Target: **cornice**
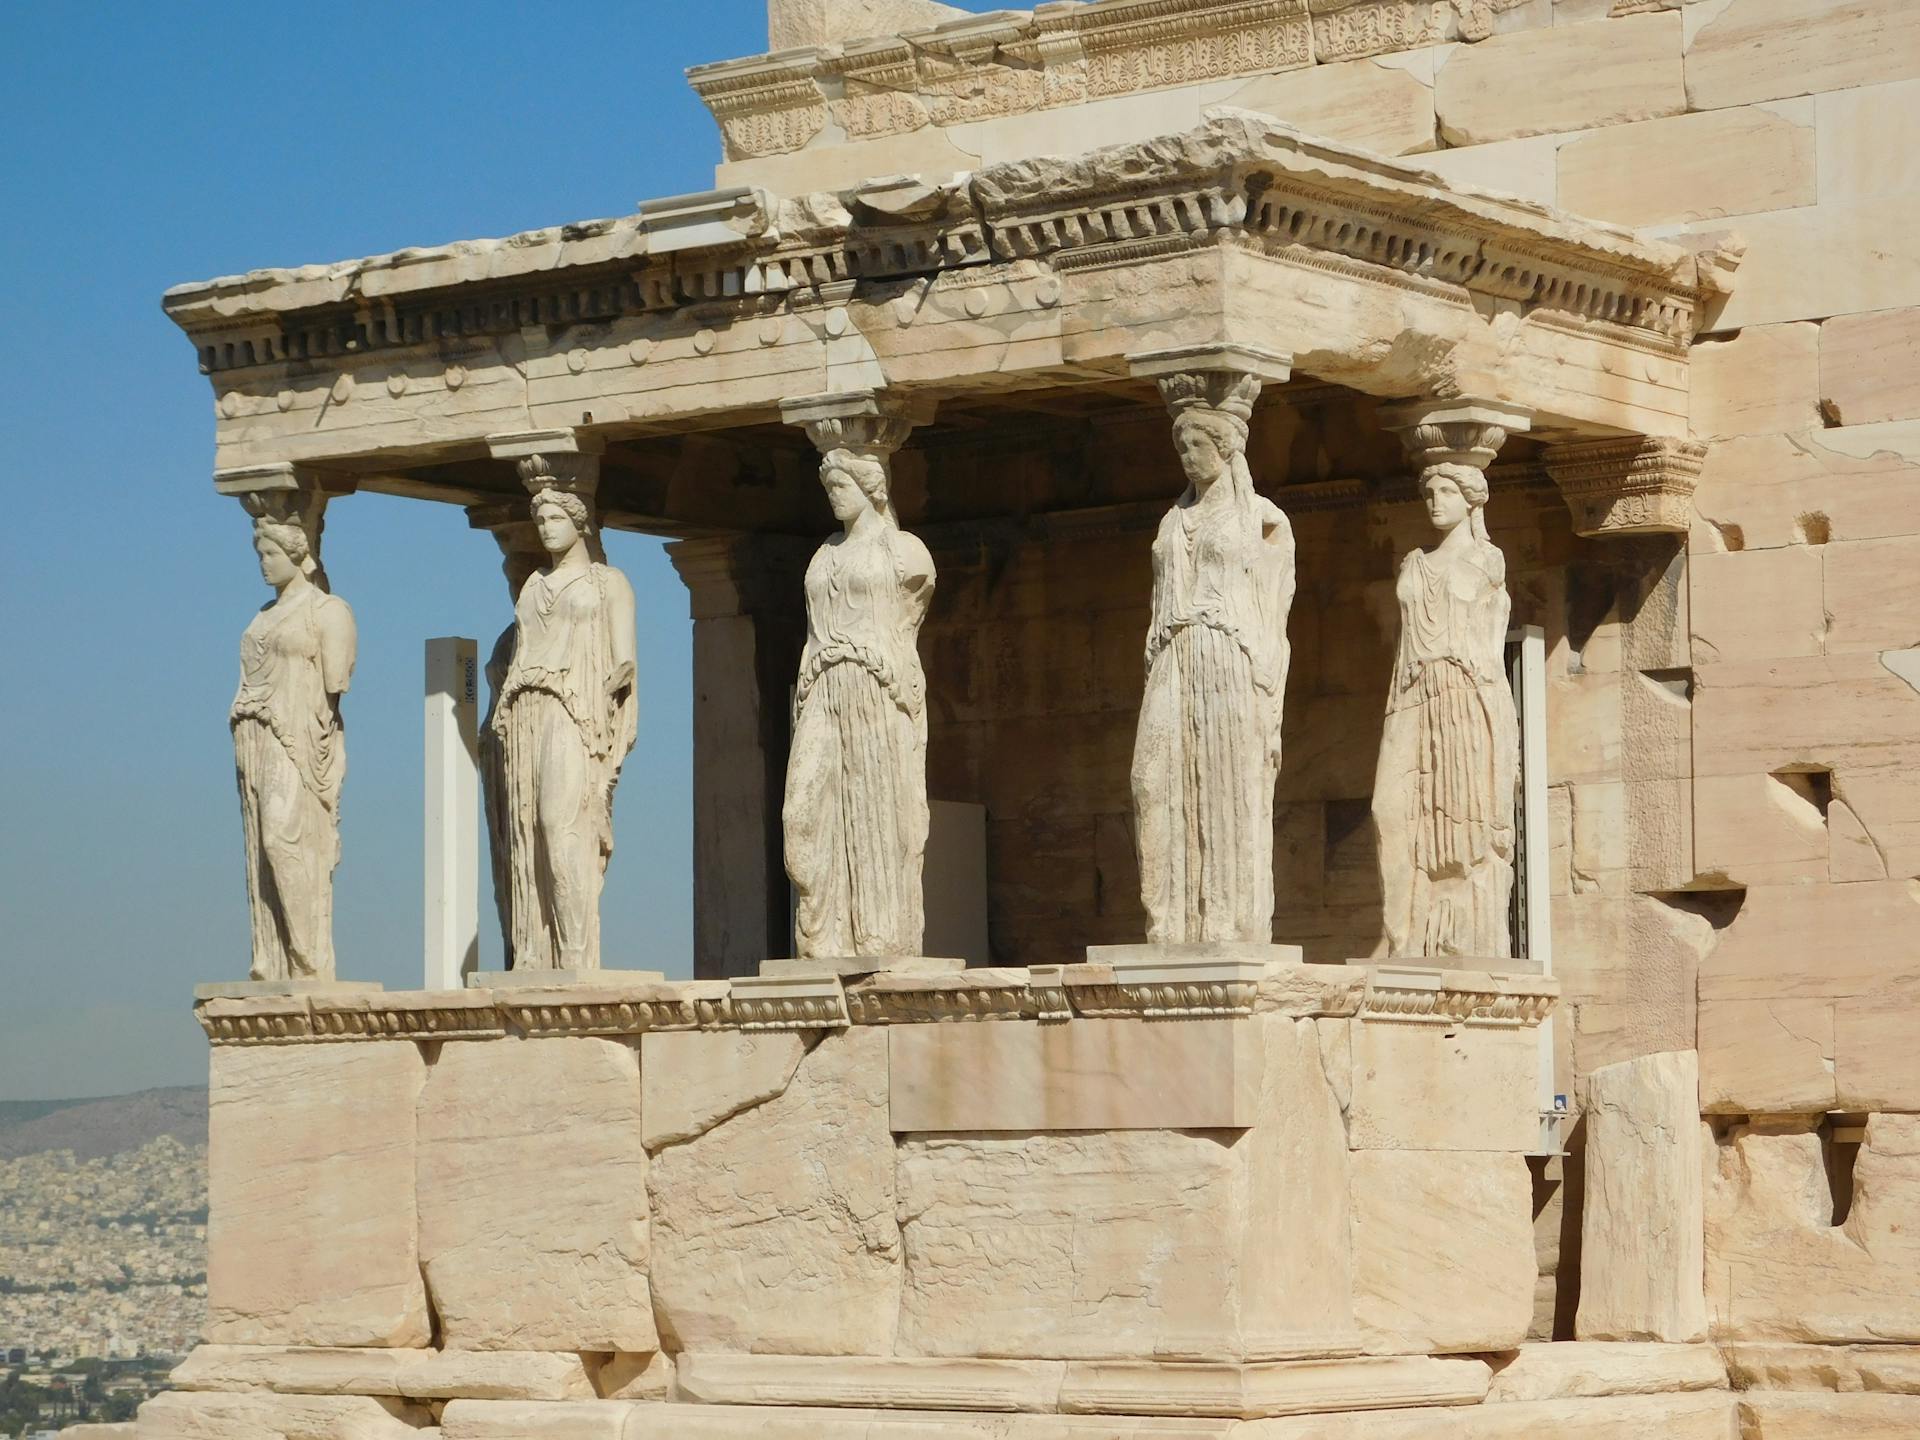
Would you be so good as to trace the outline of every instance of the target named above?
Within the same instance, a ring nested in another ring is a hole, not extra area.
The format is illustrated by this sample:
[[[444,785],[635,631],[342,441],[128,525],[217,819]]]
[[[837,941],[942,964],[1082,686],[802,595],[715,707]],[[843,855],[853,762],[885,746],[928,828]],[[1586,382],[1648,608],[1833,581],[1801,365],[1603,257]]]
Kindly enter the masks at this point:
[[[435,355],[533,327],[604,323],[627,315],[695,311],[711,327],[807,306],[827,287],[948,276],[963,284],[995,265],[1027,263],[1047,285],[1074,271],[1129,265],[1210,245],[1236,245],[1366,282],[1406,286],[1467,301],[1481,291],[1556,323],[1600,326],[1669,352],[1689,341],[1700,299],[1695,258],[1681,249],[1514,200],[1452,190],[1432,174],[1300,134],[1263,116],[1223,109],[1192,131],[1066,158],[1008,161],[945,187],[879,181],[838,194],[781,199],[753,190],[650,201],[636,217],[291,271],[260,271],[169,291],[165,309],[195,341],[206,373],[274,366],[327,370],[379,351]]]
[[[680,982],[637,981],[441,992],[381,992],[201,1001],[195,1016],[216,1047],[299,1044],[575,1036],[636,1036],[666,1030],[815,1031],[874,1025],[970,1023],[1028,1020],[1068,1023],[1080,1018],[1158,1020],[1244,1016],[1265,1013],[1512,1027],[1537,1025],[1552,1009],[1559,991],[1551,977],[1356,963],[1347,967],[1236,963],[1190,977],[1104,964],[990,968],[927,976],[882,974],[845,980],[831,975]]]

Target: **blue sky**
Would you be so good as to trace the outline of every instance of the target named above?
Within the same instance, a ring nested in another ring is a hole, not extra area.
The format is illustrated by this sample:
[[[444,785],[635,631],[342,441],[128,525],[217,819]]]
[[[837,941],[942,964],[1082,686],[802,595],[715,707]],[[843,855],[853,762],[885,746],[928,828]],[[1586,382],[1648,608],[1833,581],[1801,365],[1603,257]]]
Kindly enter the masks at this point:
[[[9,337],[0,350],[0,420],[10,441],[0,565],[0,1099],[47,1098],[204,1082],[206,1048],[189,1014],[192,983],[245,975],[248,947],[237,805],[225,713],[234,688],[240,630],[263,599],[244,513],[211,492],[212,393],[158,301],[167,286],[268,265],[295,265],[627,212],[643,197],[706,189],[718,153],[718,133],[679,73],[686,66],[764,48],[761,0],[537,6],[470,0],[455,8],[342,2],[322,9],[233,3],[115,3],[7,6],[0,14],[0,254],[7,282]],[[438,634],[494,635],[510,618],[493,546],[454,508],[361,495],[332,506],[325,543],[329,575],[360,621],[359,667],[346,705],[349,755],[335,933],[342,975],[417,986],[421,961],[421,641]],[[606,964],[687,973],[690,965],[690,639],[685,593],[654,541],[613,535],[607,549],[634,581],[641,621],[642,735],[621,784],[605,906]],[[483,964],[498,946],[483,920]]]

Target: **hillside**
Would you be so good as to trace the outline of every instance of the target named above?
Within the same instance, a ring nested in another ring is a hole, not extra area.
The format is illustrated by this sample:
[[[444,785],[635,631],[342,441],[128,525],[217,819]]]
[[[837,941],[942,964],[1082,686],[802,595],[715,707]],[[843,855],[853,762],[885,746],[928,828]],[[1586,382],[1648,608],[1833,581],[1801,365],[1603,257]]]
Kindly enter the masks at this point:
[[[68,1149],[81,1161],[105,1158],[137,1150],[166,1135],[187,1146],[204,1146],[207,1141],[207,1090],[183,1087],[150,1090],[122,1096],[55,1101],[0,1102],[0,1160]]]

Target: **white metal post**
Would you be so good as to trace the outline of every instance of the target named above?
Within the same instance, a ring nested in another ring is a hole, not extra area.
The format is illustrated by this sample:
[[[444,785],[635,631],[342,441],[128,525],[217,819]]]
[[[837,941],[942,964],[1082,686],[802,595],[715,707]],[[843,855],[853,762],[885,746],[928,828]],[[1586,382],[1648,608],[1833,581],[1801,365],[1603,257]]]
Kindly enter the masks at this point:
[[[1512,637],[1518,642],[1513,661],[1521,746],[1521,822],[1526,841],[1522,855],[1526,958],[1536,963],[1544,976],[1553,974],[1546,701],[1547,684],[1545,634],[1539,625],[1519,626]],[[1554,1018],[1550,1015],[1538,1027],[1539,1106],[1542,1118],[1540,1154],[1560,1153],[1563,1104],[1555,1089]]]
[[[424,943],[425,987],[430,990],[460,989],[478,966],[478,861],[477,644],[472,638],[431,638],[425,644],[425,928]]]

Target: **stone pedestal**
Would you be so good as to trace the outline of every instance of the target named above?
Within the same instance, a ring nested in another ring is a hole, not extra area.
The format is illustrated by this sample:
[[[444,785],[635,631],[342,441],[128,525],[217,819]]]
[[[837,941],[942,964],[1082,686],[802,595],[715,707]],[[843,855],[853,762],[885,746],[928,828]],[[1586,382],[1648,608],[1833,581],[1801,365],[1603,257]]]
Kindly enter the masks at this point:
[[[352,1411],[381,1434],[435,1403],[449,1438],[729,1434],[966,1435],[975,1412],[1031,1412],[1007,1436],[1104,1435],[1154,1415],[1220,1420],[1481,1404],[1498,1355],[1522,1342],[1535,1288],[1526,1150],[1534,1121],[1533,1039],[1556,991],[1541,977],[1298,964],[1285,946],[1195,954],[1112,946],[1098,963],[973,971],[935,960],[847,978],[819,971],[676,984],[604,971],[582,984],[414,993],[219,998],[199,1008],[214,1045],[212,1332],[140,1429],[141,1437],[212,1433]]]

